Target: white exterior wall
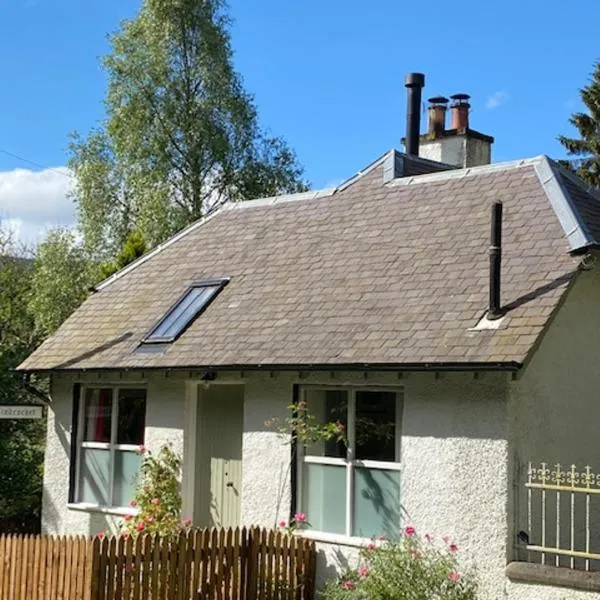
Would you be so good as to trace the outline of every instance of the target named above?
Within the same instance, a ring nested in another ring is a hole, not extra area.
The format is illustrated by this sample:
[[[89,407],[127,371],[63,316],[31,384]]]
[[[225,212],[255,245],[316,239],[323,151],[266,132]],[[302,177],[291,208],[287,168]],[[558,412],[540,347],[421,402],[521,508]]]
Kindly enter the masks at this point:
[[[466,135],[451,135],[453,136],[442,137],[431,140],[421,138],[419,148],[419,155],[420,157],[456,166],[460,168],[467,168],[477,166],[486,165],[491,163],[491,144],[484,140]]]
[[[588,464],[595,473],[600,473],[600,445],[598,441],[598,426],[600,418],[600,270],[597,266],[594,270],[582,272],[570,291],[531,361],[520,378],[509,385],[510,436],[514,443],[511,453],[515,464],[547,462],[551,466],[558,462],[567,466],[575,463],[581,471]],[[536,600],[540,598],[551,600],[600,598],[600,593],[579,592],[566,589],[511,583],[508,588],[510,600]],[[515,531],[511,533],[511,539],[519,529],[527,530],[526,496],[521,485],[526,474],[522,473],[519,490]],[[592,551],[600,552],[600,498],[592,500]],[[551,522],[549,536],[553,534],[554,521],[550,515]],[[555,502],[553,493],[548,502]],[[581,512],[582,504],[578,504],[576,509]],[[566,517],[562,526],[569,524]],[[561,540],[564,546],[568,538]]]
[[[68,508],[69,468],[71,449],[72,395],[73,384],[77,382],[104,385],[138,382],[147,384],[146,426],[145,445],[151,450],[158,450],[165,443],[173,443],[174,450],[181,454],[183,449],[184,405],[185,385],[182,379],[167,378],[157,374],[144,379],[138,379],[133,375],[112,381],[105,375],[100,379],[89,377],[80,380],[68,375],[53,376],[51,395],[52,404],[48,412],[48,430],[44,477],[42,516],[43,533],[54,534],[83,534],[94,535],[102,531],[113,530],[120,516],[116,515]]]

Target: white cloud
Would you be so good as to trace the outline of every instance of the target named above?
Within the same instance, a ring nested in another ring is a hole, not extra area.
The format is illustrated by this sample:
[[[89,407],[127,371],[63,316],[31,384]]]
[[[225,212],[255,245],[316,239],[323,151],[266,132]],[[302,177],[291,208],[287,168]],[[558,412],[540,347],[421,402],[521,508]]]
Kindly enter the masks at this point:
[[[13,231],[18,241],[31,246],[42,240],[48,229],[58,226],[72,226],[75,219],[75,207],[68,195],[72,180],[66,167],[57,167],[36,171],[22,169],[0,172],[0,225]]]
[[[503,91],[497,91],[487,98],[486,109],[494,109],[502,105],[507,103],[510,98],[509,94]]]

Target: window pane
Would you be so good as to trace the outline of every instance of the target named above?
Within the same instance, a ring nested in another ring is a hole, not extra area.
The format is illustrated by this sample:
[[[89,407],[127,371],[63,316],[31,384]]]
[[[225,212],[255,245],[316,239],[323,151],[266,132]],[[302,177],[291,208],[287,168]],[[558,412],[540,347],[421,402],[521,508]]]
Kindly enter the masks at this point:
[[[85,392],[84,425],[83,441],[110,443],[111,433],[112,389],[88,388]]]
[[[346,429],[347,425],[347,417],[348,395],[347,391],[341,390],[316,390],[306,389],[307,406],[309,413],[315,417],[315,422],[319,424],[324,424],[328,422],[335,422],[339,421]],[[315,443],[309,444],[306,450],[306,455],[346,458],[346,448],[345,444],[334,439],[326,441],[320,441]]]
[[[400,471],[395,471],[371,469],[356,467],[354,471],[354,504],[353,527],[352,535],[367,538],[383,534],[390,539],[397,539],[400,534],[401,511],[400,498]]]
[[[394,462],[400,458],[396,456],[396,434],[395,430],[396,418],[396,393],[387,391],[356,391],[356,422],[355,426],[356,450],[356,458],[360,460],[373,460]]]
[[[119,389],[119,398],[117,434],[117,444],[131,444],[138,445],[143,444],[144,440],[146,405],[146,389]]]
[[[115,480],[113,502],[113,506],[123,507],[127,506],[133,497],[135,489],[136,478],[141,462],[141,457],[138,453],[129,451],[117,451],[115,454]]]
[[[346,467],[304,463],[302,509],[305,513],[313,529],[324,532],[345,534],[346,496]]]
[[[147,339],[151,340],[154,338],[173,338],[179,335],[182,331],[198,313],[212,298],[221,286],[203,286],[191,288],[175,307],[171,310],[151,333]]]
[[[78,501],[104,506],[109,506],[110,454],[110,450],[100,450],[81,448],[80,464],[79,495]]]

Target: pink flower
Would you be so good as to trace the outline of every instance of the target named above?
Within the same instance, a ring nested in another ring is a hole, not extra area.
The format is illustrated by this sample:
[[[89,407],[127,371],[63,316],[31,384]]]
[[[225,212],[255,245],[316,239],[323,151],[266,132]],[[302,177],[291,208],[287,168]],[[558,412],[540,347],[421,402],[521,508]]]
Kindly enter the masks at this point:
[[[376,546],[374,542],[370,542],[367,546],[367,550],[372,551],[376,548]]]
[[[144,531],[145,527],[144,523],[141,521],[136,524],[136,529],[139,533],[140,532]]]
[[[450,544],[449,548],[451,552],[456,552],[458,551],[458,547],[455,543],[451,543],[453,544]]]
[[[135,499],[134,499],[129,502],[129,506],[134,508],[137,507],[137,503]]]
[[[132,515],[125,515],[124,517],[124,521],[127,522],[131,521],[132,517]]]
[[[424,535],[424,538],[426,542],[432,542],[434,538],[433,537],[433,536],[427,533],[427,534]]]
[[[145,454],[147,451],[146,445],[142,444],[138,446],[138,452],[141,454]]]
[[[384,534],[380,534],[378,537],[378,539],[382,541],[386,540],[386,536]]]
[[[448,578],[450,581],[457,582],[460,580],[460,574],[456,571],[452,571],[448,574]]]
[[[153,524],[155,520],[154,517],[150,516],[149,515],[146,519],[146,523],[151,524]]]
[[[446,544],[450,543],[450,537],[446,535],[442,537],[442,539]]]
[[[185,518],[182,523],[183,523],[184,526],[187,527],[191,526],[192,522],[193,521],[189,518]]]
[[[286,528],[287,524],[288,523],[284,520],[281,520],[278,525],[279,525],[280,528]]]
[[[99,540],[103,540],[106,536],[104,532],[98,532],[96,536]]]
[[[361,566],[358,570],[359,577],[361,577],[362,578],[367,576],[369,572],[369,567],[367,566]]]
[[[306,516],[306,514],[302,512],[299,512],[294,515],[294,521],[298,523],[305,523],[307,519]]]
[[[151,504],[156,506],[160,504],[160,499],[156,497],[151,500]]]
[[[416,534],[416,530],[413,525],[408,525],[404,528],[404,532],[407,537],[412,537]]]
[[[122,538],[124,539],[128,539],[130,535],[131,534],[127,531],[124,531],[121,535]]]
[[[346,590],[351,590],[355,587],[353,582],[348,580],[344,580],[342,583],[342,588]]]

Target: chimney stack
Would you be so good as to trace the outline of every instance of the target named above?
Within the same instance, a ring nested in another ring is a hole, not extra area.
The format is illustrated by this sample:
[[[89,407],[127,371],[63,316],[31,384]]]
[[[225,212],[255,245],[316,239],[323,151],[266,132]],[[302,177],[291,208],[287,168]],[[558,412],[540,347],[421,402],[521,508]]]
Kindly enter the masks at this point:
[[[469,129],[469,113],[470,105],[468,101],[470,98],[469,94],[460,93],[450,96],[453,101],[451,105],[451,129],[453,129],[461,131]]]
[[[407,89],[407,108],[406,131],[406,137],[405,148],[408,155],[418,156],[419,152],[420,124],[421,98],[422,89],[425,84],[425,76],[421,73],[408,73],[405,78],[405,86]]]
[[[445,130],[446,117],[448,98],[441,96],[428,98],[429,105],[428,112],[429,117],[428,124],[428,135],[435,138],[440,137]]]

